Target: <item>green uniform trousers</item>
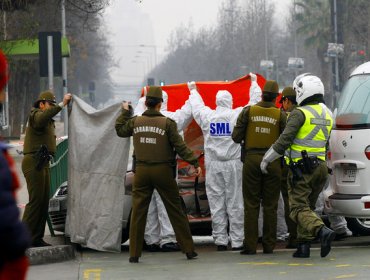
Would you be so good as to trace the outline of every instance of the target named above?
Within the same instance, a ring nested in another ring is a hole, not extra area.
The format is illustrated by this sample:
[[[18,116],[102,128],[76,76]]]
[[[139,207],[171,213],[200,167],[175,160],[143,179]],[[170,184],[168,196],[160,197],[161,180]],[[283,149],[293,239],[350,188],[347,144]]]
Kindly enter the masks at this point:
[[[307,242],[313,240],[317,235],[319,231],[324,224],[322,220],[314,211],[317,199],[325,184],[328,176],[327,167],[325,162],[321,162],[319,166],[316,167],[312,174],[303,174],[303,178],[298,180],[293,180],[293,175],[290,169],[288,173],[288,181],[289,203],[291,211],[290,216],[297,224],[297,242]]]
[[[22,171],[26,180],[29,197],[29,201],[26,206],[23,216],[23,221],[28,227],[31,233],[32,239],[32,243],[43,238],[45,229],[48,212],[50,185],[49,169],[48,164],[40,170],[36,170],[37,160],[33,156],[33,154],[26,154],[22,162]]]
[[[289,203],[288,188],[288,184],[287,180],[289,168],[287,164],[284,161],[282,169],[281,190],[282,195],[284,203],[284,215],[289,235],[289,237],[288,244],[293,245],[295,245],[297,238],[297,226],[295,222],[290,218],[290,208]]]
[[[264,251],[272,251],[275,247],[276,242],[277,220],[277,210],[280,193],[281,169],[280,160],[278,159],[270,163],[267,169],[269,174],[262,174],[260,167],[263,155],[259,154],[252,154],[245,157],[243,168],[243,184],[244,214],[244,248],[254,252],[257,248],[258,238],[258,219],[260,207],[262,203],[263,211],[263,230],[262,243]]]
[[[187,217],[183,211],[181,205],[181,200],[178,187],[176,181],[173,177],[173,168],[168,164],[137,164],[134,179],[132,195],[132,211],[130,223],[130,244],[129,249],[131,257],[140,257],[142,251],[147,214],[152,195],[154,188],[157,189],[167,211],[168,215],[176,236],[177,241],[183,253],[189,253],[194,251],[194,245]]]

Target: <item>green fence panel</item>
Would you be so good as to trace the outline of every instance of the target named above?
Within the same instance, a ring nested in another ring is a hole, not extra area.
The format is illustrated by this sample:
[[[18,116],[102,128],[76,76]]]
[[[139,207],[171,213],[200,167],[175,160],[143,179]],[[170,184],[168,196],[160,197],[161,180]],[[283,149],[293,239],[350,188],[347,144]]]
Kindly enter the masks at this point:
[[[68,138],[66,138],[57,144],[57,147],[55,155],[50,164],[50,199],[54,195],[59,186],[66,181],[68,181]],[[55,236],[51,221],[48,215],[47,221],[50,232],[52,236]]]
[[[65,139],[64,139],[59,143],[58,143],[56,152],[54,157],[50,165],[50,183],[51,181],[50,188],[50,197],[52,197],[59,186],[63,183],[68,180],[68,138]]]

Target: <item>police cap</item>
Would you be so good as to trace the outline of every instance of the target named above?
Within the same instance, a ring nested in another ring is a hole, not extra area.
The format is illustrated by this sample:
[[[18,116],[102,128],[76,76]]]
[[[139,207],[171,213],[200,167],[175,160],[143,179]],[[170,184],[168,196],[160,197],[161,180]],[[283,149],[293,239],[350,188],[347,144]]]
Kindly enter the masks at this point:
[[[40,102],[44,101],[49,102],[49,103],[54,105],[56,104],[56,100],[55,96],[52,92],[48,91],[43,91],[45,92],[41,92],[37,100],[35,101],[34,106],[34,107],[38,107]]]
[[[157,98],[159,99],[163,99],[162,91],[161,87],[155,86],[150,86],[146,96],[149,97]]]
[[[263,93],[268,93],[277,95],[279,92],[279,87],[276,81],[274,80],[267,80],[263,88]]]
[[[280,100],[280,102],[281,104],[283,100],[287,98],[288,99],[295,102],[296,100],[296,94],[295,90],[291,87],[285,87],[282,92],[282,96]]]

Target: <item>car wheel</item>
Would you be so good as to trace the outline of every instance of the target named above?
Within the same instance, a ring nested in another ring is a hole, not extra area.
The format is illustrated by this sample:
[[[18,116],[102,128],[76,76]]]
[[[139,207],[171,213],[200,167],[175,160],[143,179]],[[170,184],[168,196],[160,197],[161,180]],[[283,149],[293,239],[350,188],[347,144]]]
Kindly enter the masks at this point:
[[[359,235],[366,236],[370,235],[370,219],[364,218],[346,218],[348,228],[352,231],[354,235]]]

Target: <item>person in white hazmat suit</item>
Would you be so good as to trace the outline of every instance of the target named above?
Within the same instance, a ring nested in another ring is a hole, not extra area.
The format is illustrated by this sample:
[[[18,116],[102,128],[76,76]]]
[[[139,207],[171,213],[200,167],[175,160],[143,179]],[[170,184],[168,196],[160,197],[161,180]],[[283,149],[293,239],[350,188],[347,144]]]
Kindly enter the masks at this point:
[[[261,101],[262,97],[262,91],[260,87],[257,82],[257,76],[253,73],[249,73],[251,80],[251,85],[249,91],[249,99],[250,97],[248,104],[245,106],[249,106],[254,105]]]
[[[339,216],[330,214],[326,214],[329,222],[330,224],[330,228],[335,231],[336,235],[336,240],[340,240],[353,235],[352,231],[348,228],[347,223],[347,222],[344,216]],[[316,206],[315,211],[320,217],[324,212],[325,197],[324,193],[327,188],[331,188],[330,181],[329,179],[328,179],[322,191],[319,196],[315,206]]]
[[[148,211],[144,239],[147,246],[147,250],[152,252],[159,251],[168,252],[175,251],[179,251],[180,249],[177,243],[174,231],[171,224],[166,210],[162,200],[157,190],[154,190]],[[168,94],[162,90],[163,98],[162,106],[160,112],[165,116],[171,118],[177,123],[178,131],[180,132],[192,121],[192,115],[189,100],[182,106],[183,107],[175,112],[167,111]],[[147,109],[145,103],[146,87],[144,87],[144,96],[140,98],[134,110],[134,115],[140,115]]]
[[[242,187],[242,169],[243,165],[240,159],[241,153],[241,147],[232,140],[231,134],[239,114],[243,107],[232,109],[232,95],[227,90],[219,90],[216,96],[216,102],[217,108],[213,110],[206,106],[196,88],[195,82],[189,82],[188,86],[191,93],[189,99],[191,105],[193,117],[200,127],[203,133],[204,139],[205,164],[206,172],[206,190],[212,217],[212,235],[218,251],[227,251],[230,236],[232,250],[236,251],[242,249],[244,237],[244,217]],[[258,102],[261,98],[261,90],[256,81],[256,76],[251,74],[252,84],[250,88],[250,102]],[[226,231],[229,223],[229,235]]]

